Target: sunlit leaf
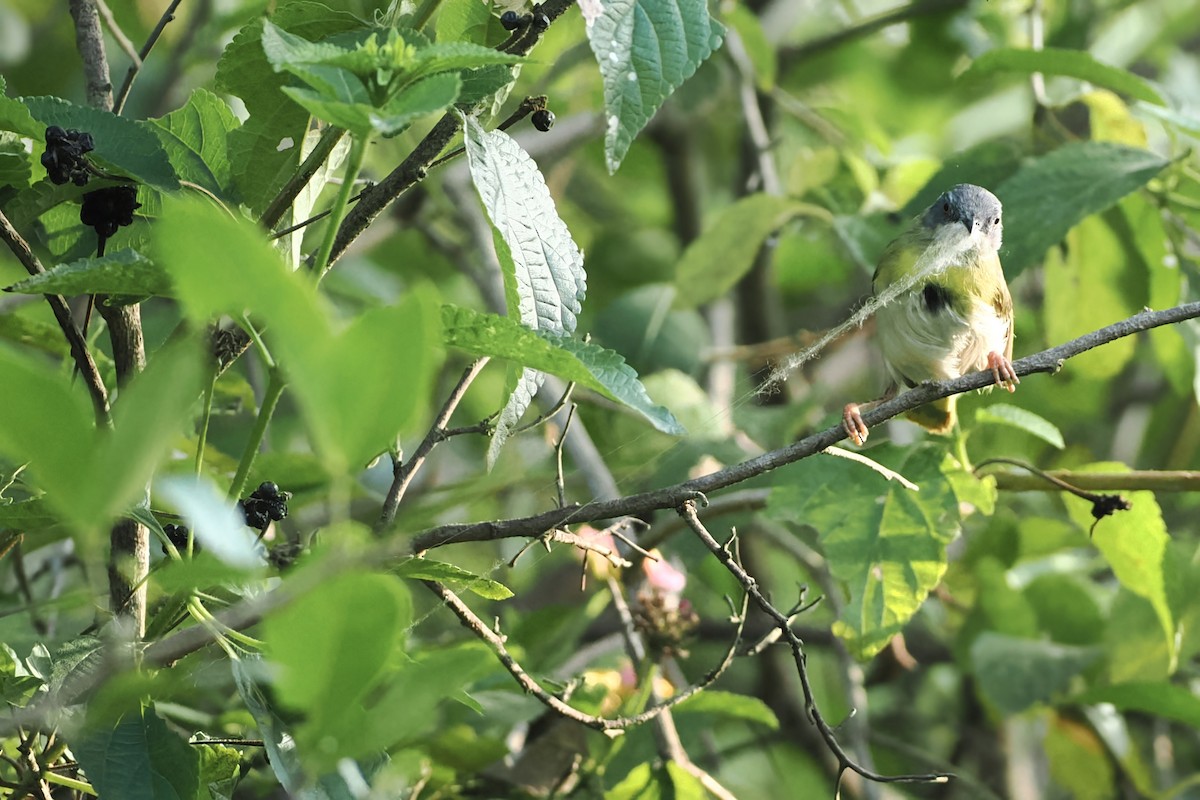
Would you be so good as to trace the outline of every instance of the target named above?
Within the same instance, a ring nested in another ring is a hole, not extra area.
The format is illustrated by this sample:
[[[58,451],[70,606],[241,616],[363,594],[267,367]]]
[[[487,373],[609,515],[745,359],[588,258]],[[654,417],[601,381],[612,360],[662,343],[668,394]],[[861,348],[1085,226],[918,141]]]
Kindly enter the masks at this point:
[[[9,286],[4,290],[24,294],[60,294],[64,295],[97,294],[144,296],[157,295],[166,296],[171,294],[171,283],[164,271],[143,255],[132,249],[123,249],[97,257],[92,257],[54,266],[45,272]]]
[[[1049,47],[1036,50],[1011,48],[994,48],[980,55],[963,75],[965,79],[998,72],[1015,72],[1021,74],[1039,73],[1076,78],[1149,103],[1165,105],[1163,99],[1148,81],[1132,72],[1102,63],[1085,51]]]

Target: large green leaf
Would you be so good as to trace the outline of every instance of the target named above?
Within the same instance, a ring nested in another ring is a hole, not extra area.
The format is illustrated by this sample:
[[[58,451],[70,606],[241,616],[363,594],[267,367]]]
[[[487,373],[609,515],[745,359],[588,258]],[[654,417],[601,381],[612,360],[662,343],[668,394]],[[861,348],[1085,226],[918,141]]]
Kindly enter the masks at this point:
[[[123,390],[113,409],[114,430],[95,430],[83,389],[66,375],[0,347],[0,371],[5,375],[5,391],[0,393],[0,417],[7,423],[0,427],[0,451],[21,463],[28,462],[37,486],[45,492],[45,501],[65,520],[81,531],[96,531],[137,501],[156,466],[167,453],[188,420],[186,412],[199,395],[203,357],[196,343],[186,341],[157,352],[145,371]]]
[[[0,187],[9,186],[24,190],[28,185],[33,173],[32,162],[30,156],[26,151],[24,142],[18,135],[8,131],[0,131]]]
[[[419,118],[446,109],[456,99],[461,88],[461,81],[456,74],[441,74],[420,80],[405,88],[381,107],[375,107],[366,102],[347,102],[343,100],[334,100],[316,90],[286,86],[283,92],[315,116],[348,130],[359,136],[367,136],[373,132],[389,137],[398,134]]]
[[[819,455],[777,471],[768,506],[770,516],[816,528],[832,574],[846,585],[850,596],[834,629],[861,658],[878,652],[912,617],[930,591],[937,585],[946,569],[945,547],[959,530],[959,502],[952,485],[942,471],[943,456],[939,447],[921,447],[906,453],[889,445],[871,450],[871,456],[921,487],[916,493],[864,466],[848,460]]]
[[[1052,423],[1034,412],[1014,405],[1002,403],[994,403],[977,410],[975,417],[976,423],[986,423],[1002,425],[1022,430],[1060,449],[1064,449],[1065,445],[1061,431]]]
[[[757,723],[775,731],[779,726],[779,722],[775,714],[766,703],[756,697],[731,692],[708,689],[694,695],[681,703],[675,709],[675,713],[681,717],[696,713],[708,714]]]
[[[1166,160],[1149,151],[1103,142],[1083,142],[1068,144],[1024,164],[1009,178],[993,189],[1004,205],[1005,237],[1001,257],[1010,278],[1042,258],[1047,249],[1061,241],[1072,227],[1089,215],[1107,209],[1123,197],[1144,185],[1167,165]]]
[[[126,714],[110,729],[85,731],[71,742],[71,748],[86,776],[101,798],[121,798],[125,800],[197,800],[208,797],[207,787],[201,787],[199,780],[199,753],[179,736],[168,729],[166,723],[150,707],[140,711]]]
[[[60,294],[64,295],[103,294],[141,296],[156,295],[165,296],[170,294],[171,285],[168,276],[157,265],[141,254],[129,248],[99,256],[57,265],[42,273],[6,287],[5,291],[26,294]]]
[[[1083,220],[1066,235],[1064,247],[1051,249],[1045,256],[1044,276],[1045,296],[1043,315],[1047,339],[1052,342],[1066,341],[1134,314],[1145,305],[1147,294],[1147,274],[1142,270],[1132,268],[1119,239],[1102,217],[1094,216]],[[1125,337],[1072,359],[1064,367],[1067,371],[1082,374],[1094,379],[1109,380],[1118,375],[1134,356],[1138,341],[1132,337]]]
[[[721,211],[706,231],[689,245],[675,269],[676,306],[691,308],[721,297],[749,271],[765,239],[796,214],[802,205],[788,198],[760,193],[744,197]]]
[[[515,141],[499,130],[486,132],[473,117],[465,117],[466,151],[473,181],[496,232],[496,247],[503,274],[508,314],[531,329],[563,334],[573,333],[586,291],[586,278],[582,254],[559,215],[543,177],[533,160]],[[499,450],[536,393],[541,377],[525,369],[519,379],[508,382],[509,397],[498,419],[488,454],[488,464],[493,463]]]
[[[1165,561],[1169,554],[1170,537],[1154,493],[1149,491],[1122,492],[1132,507],[1101,519],[1095,526],[1092,540],[1122,586],[1150,603],[1163,630],[1166,646],[1174,659],[1179,642],[1174,615],[1169,602]],[[1090,529],[1095,519],[1092,514],[1092,503],[1064,493],[1064,501],[1073,520],[1082,527]],[[1120,463],[1094,463],[1076,469],[1081,472],[1127,472],[1129,467]]]
[[[22,99],[33,117],[46,126],[56,125],[65,129],[76,129],[90,133],[94,139],[95,149],[89,155],[113,170],[162,190],[175,190],[179,185],[173,167],[152,126],[148,123],[130,120],[102,110],[75,105],[57,97],[28,97]]]
[[[1101,649],[1093,647],[1079,647],[1015,637],[986,631],[976,639],[970,650],[971,664],[979,691],[1001,714],[1014,715],[1038,703],[1045,703],[1063,694],[1081,671],[1101,657]]]
[[[1125,683],[1095,688],[1073,698],[1072,702],[1080,704],[1091,704],[1108,703],[1123,711],[1134,711],[1147,713],[1177,721],[1192,729],[1200,729],[1200,698],[1186,686],[1178,686],[1163,682],[1144,682],[1140,683]]]
[[[156,133],[180,179],[194,183],[221,197],[229,197],[232,175],[228,152],[228,134],[240,127],[237,118],[221,98],[205,89],[195,89],[183,106],[161,118],[150,120],[152,130]]]
[[[970,67],[962,76],[967,79],[998,72],[1016,72],[1022,74],[1040,73],[1076,78],[1149,103],[1165,105],[1161,96],[1146,80],[1131,72],[1102,63],[1085,51],[1051,48],[1036,50],[1009,48],[996,48],[983,54],[973,61]]]
[[[607,125],[605,142],[606,160],[610,172],[616,171],[636,136],[670,94],[683,83],[720,44],[724,28],[710,17],[706,0],[612,0],[604,3],[588,4],[587,34],[603,78]]]
[[[440,355],[435,347],[438,312],[428,289],[417,286],[397,305],[371,309],[338,331],[333,322],[333,315],[307,275],[291,272],[257,226],[245,219],[234,219],[205,201],[173,199],[164,204],[164,217],[155,229],[156,260],[170,273],[187,314],[199,323],[221,314],[239,316],[248,311],[267,324],[270,344],[295,389],[315,443],[331,474],[358,466],[389,447],[396,437],[419,413]]]
[[[633,370],[619,354],[596,345],[549,332],[532,330],[510,318],[452,306],[443,306],[443,334],[447,344],[474,354],[505,358],[525,367],[549,373],[592,389],[639,412],[658,429],[668,434],[681,435],[684,431],[669,410],[652,402]]]

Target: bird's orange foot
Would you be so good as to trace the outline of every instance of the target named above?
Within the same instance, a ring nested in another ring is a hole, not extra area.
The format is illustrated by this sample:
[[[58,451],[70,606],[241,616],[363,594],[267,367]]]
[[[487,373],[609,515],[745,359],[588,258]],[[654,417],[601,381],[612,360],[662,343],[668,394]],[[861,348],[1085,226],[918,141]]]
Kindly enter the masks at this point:
[[[862,418],[859,405],[854,403],[849,403],[844,407],[843,418],[843,428],[852,441],[859,446],[864,445],[869,433],[868,427]]]
[[[1015,391],[1016,385],[1021,382],[1016,374],[1011,361],[1004,356],[996,352],[989,352],[987,362],[987,368],[992,374],[997,385],[1004,386],[1010,393]]]

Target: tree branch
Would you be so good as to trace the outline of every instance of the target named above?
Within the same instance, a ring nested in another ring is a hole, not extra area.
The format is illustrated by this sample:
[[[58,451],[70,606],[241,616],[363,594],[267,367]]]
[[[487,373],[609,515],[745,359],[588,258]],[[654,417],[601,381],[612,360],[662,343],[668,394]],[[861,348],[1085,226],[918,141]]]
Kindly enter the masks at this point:
[[[687,500],[722,489],[810,456],[847,438],[840,424],[789,445],[705,476],[656,490],[547,511],[533,516],[499,521],[444,525],[421,532],[412,539],[413,552],[421,552],[447,544],[541,535],[546,531],[569,524],[645,514],[651,511],[677,507]],[[1200,317],[1200,302],[1193,302],[1162,311],[1146,311],[1063,344],[1020,359],[1013,366],[1018,376],[1057,372],[1065,360],[1112,341],[1157,327]],[[868,425],[873,426],[937,399],[990,386],[995,382],[990,372],[975,372],[950,381],[924,383],[875,407],[862,416]]]
[[[141,49],[133,59],[117,96],[113,109],[116,114],[121,114],[134,82],[144,62],[159,39],[167,24],[175,19],[174,13],[183,0],[173,0],[163,13]]]

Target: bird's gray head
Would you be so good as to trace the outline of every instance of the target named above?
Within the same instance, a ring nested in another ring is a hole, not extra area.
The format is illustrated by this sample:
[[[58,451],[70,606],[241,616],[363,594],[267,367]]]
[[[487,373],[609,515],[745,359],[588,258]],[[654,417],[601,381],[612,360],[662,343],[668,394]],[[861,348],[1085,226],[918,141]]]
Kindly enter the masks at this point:
[[[922,218],[922,223],[926,228],[935,229],[949,223],[961,223],[973,239],[977,236],[988,241],[995,250],[999,250],[1002,238],[1002,207],[997,197],[982,187],[970,184],[959,184],[942,194],[927,210]]]

